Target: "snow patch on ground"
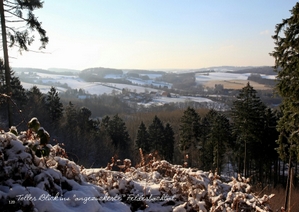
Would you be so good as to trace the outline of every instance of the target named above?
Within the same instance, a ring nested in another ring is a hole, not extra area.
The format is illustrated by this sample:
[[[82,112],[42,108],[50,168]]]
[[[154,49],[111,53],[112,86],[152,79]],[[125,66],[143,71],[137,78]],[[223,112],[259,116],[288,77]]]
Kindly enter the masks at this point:
[[[130,211],[152,211],[167,212],[174,211],[178,212],[185,211],[271,211],[269,202],[273,195],[266,195],[259,197],[251,192],[251,187],[247,179],[240,177],[234,178],[223,177],[216,174],[172,164],[164,160],[160,161],[151,160],[145,165],[137,167],[131,167],[130,160],[126,159],[122,167],[122,171],[112,171],[110,166],[102,168],[87,169],[62,156],[63,149],[58,145],[50,146],[50,156],[38,158],[28,144],[40,142],[37,137],[24,132],[17,136],[11,133],[1,132],[0,137],[0,211],[85,211],[92,212],[100,211],[111,212],[119,211],[123,212]]]

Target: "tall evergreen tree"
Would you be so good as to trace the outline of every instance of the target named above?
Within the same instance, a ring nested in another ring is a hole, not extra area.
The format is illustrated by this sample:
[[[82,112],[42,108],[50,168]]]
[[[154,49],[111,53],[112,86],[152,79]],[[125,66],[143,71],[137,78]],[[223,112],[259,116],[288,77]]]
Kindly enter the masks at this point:
[[[13,101],[15,101],[19,108],[23,108],[23,107],[27,102],[28,99],[27,98],[25,90],[21,84],[21,83],[18,77],[15,76],[15,72],[11,71],[11,79],[12,97]]]
[[[211,170],[212,165],[211,160],[212,162],[212,154],[206,152],[213,152],[207,150],[211,148],[210,147],[208,144],[208,139],[210,134],[211,128],[211,121],[209,120],[207,115],[204,117],[203,117],[201,125],[201,131],[200,142],[201,146],[200,147],[200,151],[204,153],[200,155],[200,160],[202,164],[201,167],[201,169],[209,171],[210,170]]]
[[[7,87],[6,83],[5,82],[4,69],[4,65],[2,60],[0,58],[0,94],[2,94],[0,97],[0,102],[3,102],[0,106],[2,108],[1,113],[3,112],[3,117],[7,117],[4,119],[8,120],[7,113],[8,112],[4,113],[5,109],[3,109],[8,107],[7,101],[8,103],[8,101],[13,104],[11,104],[11,110],[12,114],[10,115],[13,115],[15,120],[15,124],[17,124],[21,122],[22,117],[20,117],[20,113],[23,109],[23,108],[27,103],[27,98],[25,90],[21,84],[19,78],[15,76],[15,72],[11,71],[10,70],[11,76],[10,80],[11,88],[11,95],[7,97],[8,96],[2,95],[6,93]]]
[[[277,149],[278,145],[277,145],[276,141],[278,138],[278,132],[276,128],[277,123],[278,119],[278,115],[277,112],[269,108],[267,108],[265,112],[264,129],[263,142],[261,143],[255,143],[257,147],[254,147],[254,153],[255,163],[258,164],[257,167],[256,173],[258,173],[258,181],[263,183],[267,181],[269,182],[271,177],[271,175],[273,168],[273,166],[276,171],[277,174],[278,172],[277,168],[278,156]],[[274,177],[274,182],[276,185],[276,177]]]
[[[25,90],[21,84],[21,83],[18,77],[15,76],[15,72],[12,70],[10,70],[10,81],[12,92],[10,97],[12,101],[16,102],[17,103],[19,108],[21,108],[27,101]],[[3,61],[0,58],[0,93],[2,94],[6,93],[7,87],[5,82],[4,65]]]
[[[225,116],[214,110],[210,110],[206,117],[209,123],[210,128],[207,141],[207,150],[211,150],[210,151],[205,151],[205,155],[206,154],[210,155],[212,160],[210,161],[211,167],[213,170],[217,170],[218,173],[221,173],[222,166],[224,163],[224,156],[226,151],[226,147],[229,143],[231,138],[230,125],[228,120]]]
[[[171,162],[173,161],[174,145],[175,140],[174,137],[174,132],[170,124],[168,123],[167,123],[164,130],[164,152],[163,154],[166,160]]]
[[[78,129],[80,121],[79,115],[77,110],[72,102],[69,102],[65,109],[65,115],[64,113],[65,119],[64,117],[65,123],[64,122],[66,134],[64,134],[68,140],[73,141],[71,140],[76,140],[78,139],[77,134],[78,136]]]
[[[292,161],[297,157],[298,162],[299,160],[299,132],[298,128],[299,124],[299,58],[298,54],[299,50],[298,41],[299,43],[299,3],[297,2],[295,6],[292,8],[290,17],[282,20],[282,23],[276,25],[275,35],[272,36],[275,42],[275,46],[274,50],[271,54],[275,59],[275,70],[278,74],[277,76],[278,82],[276,88],[278,92],[283,98],[282,107],[283,111],[283,115],[279,120],[277,128],[280,134],[278,140],[279,148],[278,148],[281,159],[285,159],[287,154]]]
[[[58,120],[59,121],[63,114],[63,105],[60,100],[60,98],[58,94],[58,91],[52,86],[49,91],[46,98],[46,105],[48,112],[50,118],[53,124],[57,124]]]
[[[138,148],[141,148],[144,153],[150,153],[149,136],[149,134],[144,123],[142,121],[138,129],[137,134],[136,144]]]
[[[199,115],[193,108],[189,107],[184,111],[184,113],[181,119],[181,122],[179,130],[180,134],[180,138],[179,142],[180,150],[183,152],[184,156],[188,153],[190,154],[189,161],[190,159],[192,163],[192,157],[190,149],[191,148],[201,149],[203,145],[199,143],[200,139],[200,119],[201,119]],[[191,165],[193,164],[188,164]]]
[[[124,151],[129,148],[128,147],[130,144],[130,137],[128,132],[124,121],[120,118],[118,114],[112,117],[112,118],[109,122],[109,126],[108,131],[113,144],[115,148],[120,150],[123,151]]]
[[[33,32],[37,31],[40,37],[41,44],[41,48],[45,48],[45,46],[48,42],[48,38],[46,35],[46,31],[42,28],[41,24],[36,17],[33,12],[36,9],[42,8],[43,2],[39,0],[26,0],[22,1],[18,0],[2,0],[0,3],[0,10],[2,42],[2,46],[4,58],[5,72],[6,91],[7,95],[11,95],[12,90],[11,87],[11,81],[8,50],[8,38],[9,40],[9,46],[11,47],[15,45],[19,48],[20,51],[24,50],[28,50],[28,46],[31,45],[34,40],[34,36]],[[8,116],[9,126],[13,125],[12,124],[12,115],[11,104],[8,100]],[[20,22],[23,22],[27,28],[20,27]],[[10,24],[10,26],[6,26],[6,22]],[[27,12],[27,16],[24,16],[25,12]]]
[[[248,176],[249,162],[251,162],[252,156],[253,150],[254,152],[253,145],[254,142],[262,142],[264,125],[265,106],[257,95],[257,93],[250,84],[248,81],[247,87],[246,85],[239,93],[236,100],[233,102],[232,113],[233,129],[233,133],[236,139],[237,145],[239,147],[238,152],[239,159],[243,159],[243,166],[239,163],[239,169],[243,168],[243,172],[244,176]]]
[[[157,151],[157,152],[161,157],[165,156],[162,154],[164,153],[163,150],[164,146],[163,145],[165,138],[164,131],[164,127],[162,121],[156,116],[155,116],[152,122],[148,127],[149,139],[150,146],[152,151]]]
[[[26,105],[24,114],[28,114],[27,117],[29,121],[32,117],[37,117],[42,124],[43,122],[43,126],[45,127],[47,126],[44,126],[45,121],[48,119],[47,116],[44,115],[48,113],[47,112],[45,106],[45,97],[41,92],[36,86],[32,86],[27,93],[28,101],[27,105]]]

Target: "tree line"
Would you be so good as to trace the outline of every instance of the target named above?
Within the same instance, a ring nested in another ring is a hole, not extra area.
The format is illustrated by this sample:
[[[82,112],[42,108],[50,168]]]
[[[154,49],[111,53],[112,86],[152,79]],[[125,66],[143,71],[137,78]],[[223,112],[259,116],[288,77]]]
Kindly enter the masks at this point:
[[[213,109],[195,109],[190,106],[186,109],[132,114],[133,113],[93,116],[91,110],[85,106],[76,105],[70,101],[62,103],[58,92],[53,86],[47,94],[42,94],[38,88],[34,87],[26,91],[16,76],[12,73],[11,83],[13,95],[11,100],[14,104],[14,114],[15,122],[20,129],[26,129],[26,123],[33,117],[37,117],[41,123],[51,135],[52,143],[58,142],[63,144],[70,158],[87,167],[94,166],[104,166],[110,161],[111,157],[123,159],[130,158],[136,165],[140,160],[140,148],[144,155],[164,159],[177,164],[225,174],[242,173],[245,177],[250,177],[256,182],[272,183],[276,184],[285,180],[285,176],[281,176],[280,171],[288,161],[286,155],[276,151],[283,143],[275,143],[279,135],[276,129],[276,123],[283,113],[266,107],[253,88],[249,83],[240,91],[233,103],[231,111],[227,112],[220,112]],[[7,108],[5,97],[2,96],[1,109]],[[2,123],[6,120],[6,110],[1,110]],[[5,90],[5,85],[0,88]]]

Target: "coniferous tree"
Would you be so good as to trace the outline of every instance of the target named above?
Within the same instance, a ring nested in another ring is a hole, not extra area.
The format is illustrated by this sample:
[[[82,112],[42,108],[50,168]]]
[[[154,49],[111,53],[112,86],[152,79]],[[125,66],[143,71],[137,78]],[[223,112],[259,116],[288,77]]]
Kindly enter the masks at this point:
[[[113,144],[115,148],[120,150],[123,151],[124,151],[129,148],[128,147],[130,144],[130,137],[129,135],[124,121],[116,114],[116,115],[112,117],[112,118],[109,122],[109,126],[108,131]]]
[[[149,126],[148,128],[149,138],[149,142],[151,149],[151,151],[157,151],[160,157],[163,157],[163,147],[164,149],[163,143],[165,139],[164,131],[164,127],[162,121],[156,116],[155,116],[152,122]]]
[[[64,120],[65,120],[64,125],[64,135],[66,139],[66,141],[71,141],[67,144],[72,153],[73,152],[76,146],[76,142],[77,144],[79,134],[78,133],[79,129],[79,125],[80,121],[79,115],[77,110],[72,102],[69,102],[65,109]]]
[[[48,120],[47,116],[44,115],[48,113],[47,112],[45,106],[45,97],[41,92],[36,86],[32,86],[27,93],[28,101],[27,105],[25,106],[25,110],[24,114],[28,114],[27,117],[29,121],[32,117],[37,117],[41,123],[45,123],[45,121],[48,121],[47,118]]]
[[[1,93],[0,99],[0,103],[2,103],[0,107],[3,108],[1,111],[5,111],[7,110],[3,109],[8,107],[7,101],[11,103],[11,115],[13,115],[15,120],[15,124],[17,124],[21,122],[23,116],[20,116],[20,114],[23,109],[23,108],[27,103],[27,98],[25,90],[21,84],[19,78],[15,76],[15,74],[12,70],[10,71],[11,77],[10,76],[11,91],[11,95],[9,96],[3,95],[6,93],[7,87],[5,81],[3,65],[3,61],[1,59],[0,62],[0,95]],[[7,117],[4,119],[8,120],[7,115],[7,113],[2,113],[3,117]]]
[[[23,107],[27,102],[28,99],[27,98],[25,90],[21,84],[21,83],[18,77],[15,76],[15,72],[11,71],[11,79],[12,97],[13,101],[17,104],[19,108],[23,108]]]
[[[249,83],[243,88],[242,88],[233,104],[232,110],[233,132],[234,136],[236,139],[239,161],[243,160],[243,164],[239,163],[239,170],[240,172],[242,167],[244,176],[248,176],[249,162],[251,163],[252,157],[254,151],[254,143],[256,142],[260,143],[262,142],[264,126],[265,106],[257,95],[255,90],[253,88]]]
[[[168,123],[167,123],[164,130],[164,152],[163,154],[164,156],[167,161],[171,162],[173,161],[174,145],[175,140],[174,139],[174,132],[170,124]]]
[[[58,120],[59,121],[63,114],[63,105],[60,100],[60,98],[57,91],[56,91],[55,87],[52,86],[50,90],[47,95],[46,100],[46,107],[48,111],[49,116],[53,124],[57,124]]]
[[[210,166],[213,170],[217,170],[218,174],[220,174],[222,169],[222,165],[224,164],[224,156],[226,151],[226,147],[229,143],[231,138],[230,125],[228,120],[225,116],[214,110],[210,110],[208,114],[206,116],[209,123],[210,130],[209,131],[207,141],[207,150],[209,150],[204,153],[210,155],[211,159],[209,162]]]
[[[45,47],[48,42],[48,38],[46,35],[46,31],[42,28],[41,24],[36,17],[33,12],[36,9],[42,8],[43,2],[39,0],[29,1],[31,0],[18,1],[20,0],[2,0],[0,3],[0,11],[2,42],[2,47],[4,58],[5,71],[6,93],[7,95],[11,95],[12,90],[11,85],[11,81],[8,50],[8,43],[10,47],[15,46],[19,47],[19,51],[28,50],[28,46],[30,46],[34,40],[35,36],[32,33],[36,30],[40,36],[41,48],[45,48]],[[8,100],[8,118],[9,126],[13,125],[12,124],[12,113],[11,104]],[[20,27],[20,23],[23,23],[28,28]],[[25,12],[27,12],[27,16],[24,16]],[[6,26],[8,22],[10,25]]]
[[[25,90],[21,84],[21,83],[18,77],[15,76],[15,72],[11,70],[10,71],[10,82],[12,91],[11,100],[15,102],[20,108],[27,102],[27,97],[25,91]],[[6,93],[7,87],[5,82],[4,67],[3,61],[0,58],[0,93],[2,94]]]
[[[278,146],[276,142],[278,138],[278,132],[276,128],[278,117],[279,116],[277,112],[269,108],[267,108],[265,112],[264,130],[263,141],[259,146],[258,142],[254,152],[254,156],[257,164],[258,164],[257,169],[258,167],[258,181],[263,183],[268,181],[274,180],[274,185],[276,185],[277,181],[277,177],[275,176],[272,180],[270,175],[274,175],[278,172],[277,167],[278,160],[279,156],[277,152],[277,148]],[[276,172],[272,174],[273,170],[273,166]]]
[[[181,122],[179,130],[180,134],[180,138],[179,143],[180,149],[183,153],[185,158],[187,153],[189,153],[190,154],[188,158],[190,160],[189,163],[193,162],[192,161],[192,155],[190,149],[191,148],[201,149],[203,145],[199,143],[200,139],[200,116],[193,108],[189,107],[184,111],[184,113],[181,119]],[[191,165],[193,164],[188,164]]]
[[[137,134],[136,144],[138,148],[141,148],[144,153],[150,153],[149,136],[149,134],[144,123],[142,121],[138,129]]]
[[[200,151],[205,153],[200,155],[200,160],[202,164],[201,168],[204,170],[208,171],[211,170],[212,165],[211,160],[212,162],[212,154],[210,154],[206,153],[210,151],[207,150],[211,148],[210,147],[208,144],[208,139],[210,132],[211,128],[210,124],[211,126],[210,120],[209,120],[207,115],[204,117],[203,117],[201,125],[201,129],[200,144],[201,142]],[[212,152],[211,150],[210,152]]]
[[[86,134],[92,132],[94,130],[94,126],[93,121],[91,118],[92,113],[90,109],[84,106],[80,108],[78,112],[78,119],[80,120],[80,124],[79,124],[82,131]]]
[[[298,54],[299,50],[299,36],[298,38],[299,33],[298,29],[299,25],[299,2],[292,8],[290,17],[282,20],[282,23],[276,25],[275,35],[272,36],[275,42],[275,46],[274,50],[271,54],[275,59],[275,71],[278,73],[277,78],[278,80],[276,88],[278,92],[283,99],[282,114],[283,114],[278,123],[279,138],[278,141],[279,146],[278,150],[279,154],[282,159],[288,158],[292,161],[297,155],[297,159],[299,162],[299,132],[298,128],[299,124],[299,60]]]

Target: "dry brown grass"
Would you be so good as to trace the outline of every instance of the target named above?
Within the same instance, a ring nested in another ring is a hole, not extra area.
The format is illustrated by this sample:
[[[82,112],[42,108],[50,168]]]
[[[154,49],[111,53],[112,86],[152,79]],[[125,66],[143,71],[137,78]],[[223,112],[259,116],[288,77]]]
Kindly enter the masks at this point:
[[[259,194],[259,196],[263,196],[261,195],[265,194],[269,195],[270,194],[275,194],[275,195],[270,201],[270,205],[273,211],[278,211],[280,212],[281,207],[283,207],[285,203],[285,188],[281,187],[278,187],[274,188],[267,188],[261,191],[256,191],[255,193]],[[291,212],[299,212],[299,189],[292,188],[291,199]]]
[[[248,81],[246,80],[216,80],[214,81],[209,81],[205,83],[204,82],[204,86],[211,87],[215,88],[215,84],[223,84],[224,88],[227,89],[241,89],[246,86]],[[265,84],[261,84],[251,81],[249,81],[251,86],[255,89],[258,90],[265,90],[272,89],[271,87],[267,86],[263,85]]]

